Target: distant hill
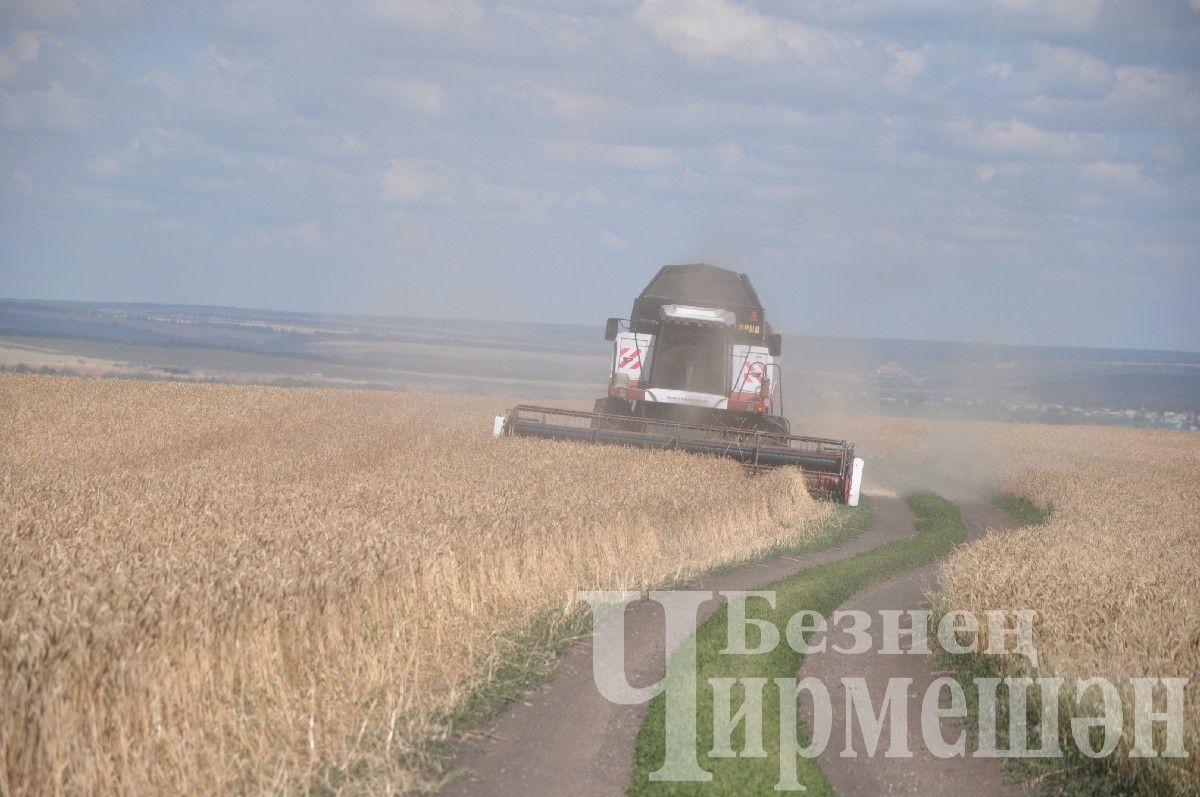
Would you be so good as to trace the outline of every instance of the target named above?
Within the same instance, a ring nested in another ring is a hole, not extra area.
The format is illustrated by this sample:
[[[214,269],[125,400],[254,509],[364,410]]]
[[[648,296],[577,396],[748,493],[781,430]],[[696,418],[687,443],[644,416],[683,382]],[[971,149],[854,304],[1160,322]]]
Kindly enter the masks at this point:
[[[602,337],[601,319],[594,325],[319,314],[211,306],[0,300],[0,368],[24,367],[55,372],[479,393],[539,398],[591,398],[603,392],[612,348]],[[1200,352],[997,345],[970,343],[786,335],[783,357],[787,413],[830,408],[978,417],[1058,418],[1059,410],[1041,405],[1155,412],[1195,412],[1200,406]]]

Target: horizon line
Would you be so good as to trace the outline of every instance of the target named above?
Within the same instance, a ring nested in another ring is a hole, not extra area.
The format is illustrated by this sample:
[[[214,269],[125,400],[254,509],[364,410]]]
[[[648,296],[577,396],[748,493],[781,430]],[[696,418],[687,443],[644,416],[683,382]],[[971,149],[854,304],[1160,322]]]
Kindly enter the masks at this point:
[[[28,303],[160,307],[169,306],[202,309],[233,310],[248,312],[346,318],[412,320],[557,326],[590,329],[594,325],[575,322],[516,320],[493,318],[453,316],[393,315],[384,314],[337,312],[301,309],[284,309],[226,304],[193,303],[172,301],[146,301],[25,298],[8,296],[0,298],[0,303]],[[805,333],[786,330],[780,333],[790,337],[870,342],[927,343],[957,346],[987,346],[1018,349],[1072,349],[1088,351],[1117,351],[1193,355],[1200,356],[1200,349],[1181,349],[1154,347],[1085,345],[1064,343],[1017,343],[993,341],[884,336],[870,337],[824,333]],[[600,322],[594,328],[604,328]]]

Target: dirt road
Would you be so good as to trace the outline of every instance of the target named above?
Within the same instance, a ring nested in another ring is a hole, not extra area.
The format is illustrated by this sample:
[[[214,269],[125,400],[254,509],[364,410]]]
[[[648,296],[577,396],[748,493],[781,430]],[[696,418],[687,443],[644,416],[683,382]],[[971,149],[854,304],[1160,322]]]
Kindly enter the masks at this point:
[[[997,759],[939,758],[932,754],[923,742],[920,710],[922,697],[930,683],[942,674],[934,655],[880,655],[882,633],[878,612],[885,609],[915,610],[925,607],[927,593],[936,585],[937,565],[932,564],[862,590],[839,608],[867,611],[875,621],[871,628],[872,644],[870,652],[856,655],[827,651],[806,656],[800,674],[817,678],[829,689],[833,711],[831,742],[818,760],[829,783],[840,797],[893,794],[1004,796],[1026,794],[1021,787],[1004,782],[1002,765]],[[891,678],[912,678],[908,693],[907,732],[912,758],[885,758],[881,751],[887,747],[886,730],[876,755],[865,757],[856,726],[857,757],[842,757],[846,734],[845,696],[841,686],[841,678],[864,678],[877,706]],[[1006,513],[989,503],[976,500],[958,503],[971,539],[982,535],[986,530],[1011,528],[1013,523]],[[946,719],[941,722],[942,738],[953,743],[964,727],[955,720]],[[801,706],[805,723],[812,727],[811,704]]]
[[[592,678],[592,649],[589,639],[573,647],[565,656],[552,679],[523,700],[510,706],[489,730],[464,746],[455,762],[462,774],[443,789],[443,795],[493,797],[499,795],[601,797],[623,796],[630,777],[636,735],[644,717],[646,706],[619,706],[606,701],[597,691]],[[912,514],[902,500],[887,496],[874,498],[877,513],[872,529],[843,545],[808,555],[773,559],[689,584],[688,589],[719,590],[749,589],[783,578],[809,567],[845,558],[889,542],[915,535]],[[626,672],[632,686],[650,685],[661,678],[665,669],[662,614],[660,605],[646,601],[630,605],[626,612]],[[708,617],[721,606],[717,599],[701,606],[701,618]]]
[[[628,786],[636,737],[647,706],[618,706],[602,698],[593,683],[591,640],[585,640],[570,649],[550,681],[507,709],[493,726],[462,746],[456,760],[457,776],[441,792],[452,797],[491,797],[495,795],[621,797]],[[843,795],[896,793],[1002,795],[1022,793],[1003,782],[1000,764],[994,760],[959,759],[945,760],[921,754],[919,713],[910,711],[912,748],[917,755],[913,759],[839,758],[837,740],[845,738],[839,704],[838,678],[852,673],[866,678],[875,696],[889,677],[912,677],[918,695],[935,676],[936,664],[931,657],[868,655],[808,657],[801,674],[821,677],[829,687],[835,710],[833,740],[820,762],[836,792]],[[842,559],[915,533],[914,517],[903,500],[879,487],[872,497],[878,512],[871,530],[839,547],[809,555],[779,558],[692,583],[690,589],[723,590],[750,589],[794,574],[809,567]],[[631,685],[646,686],[662,678],[667,652],[663,648],[663,618],[659,605],[645,601],[631,604],[626,611],[626,671]],[[885,608],[912,609],[923,607],[925,593],[935,582],[937,566],[929,566],[864,590],[844,606],[875,612]],[[1000,509],[974,499],[960,504],[970,535],[977,536],[987,528],[1007,528],[1011,522]],[[721,603],[716,599],[701,606],[701,619],[715,612]],[[947,726],[945,737],[954,739]]]

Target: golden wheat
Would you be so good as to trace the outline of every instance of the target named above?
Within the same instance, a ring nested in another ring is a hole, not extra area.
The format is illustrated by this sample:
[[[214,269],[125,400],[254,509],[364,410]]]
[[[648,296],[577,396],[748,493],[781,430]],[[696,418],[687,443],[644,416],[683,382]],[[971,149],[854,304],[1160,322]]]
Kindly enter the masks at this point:
[[[947,603],[970,609],[999,606],[1032,608],[1037,611],[1038,674],[1078,677],[1103,676],[1121,687],[1127,733],[1113,761],[1121,768],[1133,769],[1158,793],[1200,793],[1200,764],[1195,746],[1200,740],[1200,579],[1200,459],[1193,444],[1187,457],[1181,449],[1144,442],[1127,447],[1137,455],[1123,462],[1091,464],[1070,473],[1029,470],[1006,481],[1007,487],[1055,509],[1048,524],[988,538],[963,549],[948,562],[943,573]],[[1184,721],[1192,747],[1189,759],[1141,759],[1127,757],[1134,702],[1128,679],[1134,677],[1188,677]],[[1113,443],[1126,445],[1130,441],[1110,436]]]
[[[504,651],[505,631],[545,612],[567,612],[576,588],[637,588],[687,576],[716,563],[804,537],[830,509],[811,500],[793,471],[749,479],[734,463],[667,453],[490,437],[491,418],[502,402],[368,392],[213,386],[0,375],[0,604],[0,794],[232,793],[334,785],[332,773],[353,772],[339,790],[380,792],[421,786],[413,746],[443,731],[436,718],[484,682]]]
[[[346,391],[291,390],[0,376],[0,518],[0,757],[2,794],[289,791],[330,783],[331,773],[354,771],[341,790],[378,791],[421,786],[413,746],[443,731],[436,718],[482,684],[506,651],[505,631],[547,611],[567,612],[576,587],[639,587],[685,576],[707,566],[808,534],[829,509],[811,501],[793,474],[748,479],[731,463],[679,455],[488,437],[489,419],[503,402]],[[1039,610],[1038,642],[1046,674],[1190,676],[1189,706],[1196,706],[1200,669],[1200,437],[1165,432],[945,422],[846,416],[812,420],[813,431],[852,436],[868,459],[899,462],[939,479],[1001,484],[1055,508],[1052,523],[965,545],[942,570],[946,599],[963,608],[1029,607]]]
[[[1111,763],[1140,777],[1154,793],[1200,793],[1200,765],[1194,745],[1200,742],[1200,540],[1200,435],[1148,430],[1010,425],[976,425],[973,435],[955,424],[932,424],[943,427],[923,439],[959,440],[964,446],[957,456],[947,452],[932,461],[991,474],[1001,488],[1025,496],[1053,514],[1048,523],[987,537],[963,547],[948,559],[940,572],[944,605],[980,613],[990,608],[1037,610],[1036,638],[1039,660],[1035,675],[1106,678],[1121,688],[1127,732]],[[1188,759],[1129,758],[1134,698],[1127,679],[1134,677],[1188,677],[1184,721],[1192,746]],[[1025,660],[1015,657],[1007,664],[1018,668]]]
[[[979,498],[1004,490],[1025,496],[1053,514],[1048,524],[993,535],[960,548],[941,568],[941,603],[977,613],[990,609],[1030,608],[1037,611],[1036,640],[1040,658],[1037,676],[1104,676],[1117,685],[1135,676],[1187,678],[1185,724],[1192,746],[1186,759],[1131,759],[1123,747],[1111,761],[1141,777],[1155,793],[1200,793],[1200,666],[1200,435],[1169,431],[831,415],[811,419],[806,426],[853,438],[876,472],[895,462],[910,486],[959,491]],[[1132,696],[1128,687],[1122,691],[1126,726],[1132,723]],[[1017,668],[1024,660],[1016,657],[1008,664]]]

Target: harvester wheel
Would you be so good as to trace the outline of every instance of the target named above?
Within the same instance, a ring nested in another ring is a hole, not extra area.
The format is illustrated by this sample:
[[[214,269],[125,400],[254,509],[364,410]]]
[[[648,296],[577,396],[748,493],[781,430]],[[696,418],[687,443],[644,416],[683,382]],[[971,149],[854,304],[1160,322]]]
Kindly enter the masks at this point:
[[[779,437],[768,438],[771,443],[784,446],[788,444],[787,438],[791,433],[789,420],[785,417],[772,415],[763,415],[756,418],[754,425],[756,431],[768,433],[772,435],[779,435]]]

